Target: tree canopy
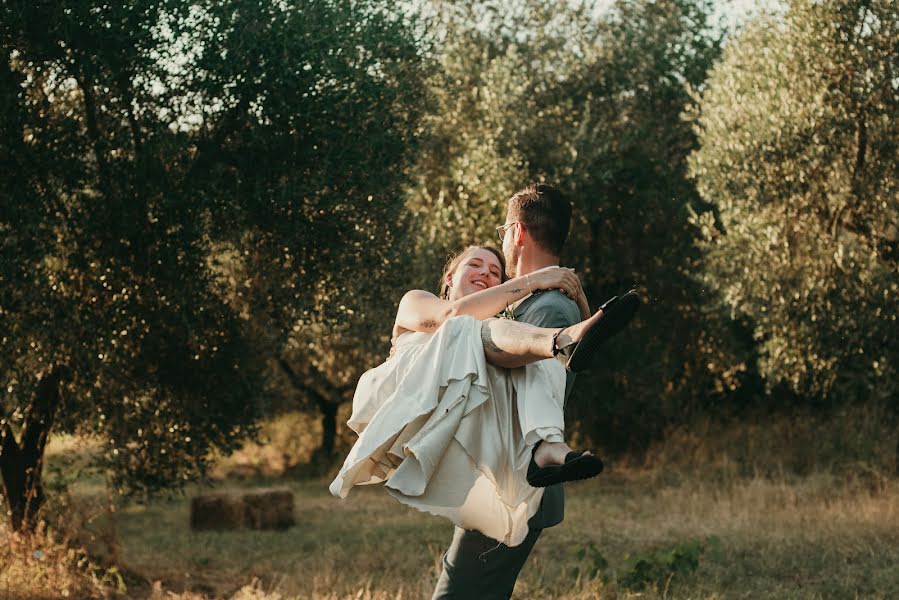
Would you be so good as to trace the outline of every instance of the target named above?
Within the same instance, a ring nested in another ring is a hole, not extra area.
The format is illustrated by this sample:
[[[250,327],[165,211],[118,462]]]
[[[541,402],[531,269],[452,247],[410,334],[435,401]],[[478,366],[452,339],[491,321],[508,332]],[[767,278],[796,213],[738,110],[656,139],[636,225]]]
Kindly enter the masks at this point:
[[[896,320],[899,309],[899,158],[897,154],[899,94],[896,66],[899,62],[899,15],[890,1],[834,0],[823,2],[796,0],[782,18],[760,18],[729,44],[721,61],[713,70],[702,98],[697,130],[701,145],[691,158],[691,173],[711,210],[700,210],[693,221],[702,229],[702,281],[719,293],[721,303],[732,317],[749,321],[758,353],[757,369],[770,385],[785,385],[801,396],[837,405],[858,400],[895,398],[897,354]]]
[[[608,449],[637,448],[693,414],[719,414],[788,392],[796,402],[833,404],[885,400],[896,395],[899,210],[897,177],[899,18],[888,0],[793,0],[784,14],[760,17],[730,39],[714,21],[712,0],[594,3],[476,0],[393,5],[383,0],[318,0],[299,3],[235,0],[52,3],[14,0],[0,4],[0,442],[0,473],[14,528],[30,524],[43,499],[41,465],[48,434],[65,431],[100,441],[99,462],[122,492],[166,489],[205,474],[211,455],[233,449],[254,434],[260,415],[289,403],[322,416],[321,460],[336,448],[337,408],[348,400],[359,374],[385,358],[395,305],[408,288],[434,289],[447,253],[493,237],[510,195],[533,180],[555,183],[572,199],[575,219],[562,263],[576,268],[594,305],[635,285],[648,301],[629,330],[604,349],[596,370],[580,378],[567,413],[569,430]]]
[[[681,115],[691,102],[690,89],[700,87],[719,52],[721,35],[711,24],[711,4],[693,0],[616,4],[600,16],[591,4],[532,1],[520,3],[514,11],[489,2],[453,3],[441,13],[446,34],[436,45],[441,68],[432,83],[440,110],[428,118],[430,133],[416,165],[417,182],[410,195],[410,207],[424,219],[421,254],[435,276],[445,253],[466,243],[493,238],[493,228],[504,220],[505,199],[530,180],[545,180],[560,186],[574,203],[574,222],[562,263],[576,267],[594,306],[636,284],[651,302],[631,331],[603,355],[603,368],[581,377],[570,404],[572,421],[609,446],[626,447],[661,431],[670,419],[715,391],[714,378],[704,366],[708,360],[700,346],[710,346],[698,284],[691,278],[696,228],[688,222],[687,204],[698,200],[694,184],[686,179],[686,158],[696,146],[695,133]]]
[[[103,440],[102,459],[120,488],[154,490],[204,474],[212,449],[229,451],[254,432],[259,409],[265,350],[278,349],[311,311],[332,316],[357,301],[351,273],[371,272],[369,287],[387,260],[391,237],[374,235],[403,206],[399,190],[405,157],[414,145],[422,60],[413,25],[381,3],[346,0],[291,6],[256,2],[192,3],[157,1],[65,5],[49,2],[4,2],[0,25],[2,113],[0,151],[6,170],[0,198],[0,310],[2,441],[0,463],[14,528],[33,515],[42,500],[41,461],[48,432],[73,432]]]

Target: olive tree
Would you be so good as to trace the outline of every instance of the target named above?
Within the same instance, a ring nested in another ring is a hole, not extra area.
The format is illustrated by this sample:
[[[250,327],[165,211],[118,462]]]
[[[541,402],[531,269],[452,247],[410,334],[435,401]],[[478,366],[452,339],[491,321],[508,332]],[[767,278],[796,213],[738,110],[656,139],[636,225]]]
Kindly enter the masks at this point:
[[[173,55],[153,29],[161,21],[185,18],[185,10],[173,3],[81,4],[65,7],[49,3],[4,3],[2,23],[3,135],[4,174],[0,227],[3,231],[0,303],[2,440],[0,466],[12,528],[31,527],[45,496],[41,480],[43,453],[50,432],[77,432],[101,440],[100,461],[120,486],[149,490],[183,481],[205,470],[210,449],[231,449],[241,435],[251,433],[257,408],[253,400],[255,372],[239,332],[239,318],[217,295],[208,269],[202,205],[182,190],[175,157],[188,154],[164,115],[179,101],[175,90],[155,92],[154,83],[167,81],[160,57]]]
[[[899,120],[899,45],[899,16],[893,3],[883,0],[795,0],[782,17],[759,18],[728,46],[701,99],[697,131],[701,146],[690,159],[690,169],[709,210],[698,209],[694,221],[702,230],[702,283],[717,291],[721,304],[732,318],[748,321],[757,346],[757,368],[770,387],[785,386],[800,397],[828,406],[842,406],[849,402],[896,398],[898,353],[895,321],[899,312]]]
[[[321,453],[327,456],[334,450],[337,408],[351,397],[352,387],[362,370],[387,353],[392,310],[399,298],[407,245],[415,231],[408,226],[403,195],[408,165],[417,150],[421,114],[427,106],[425,47],[415,13],[397,10],[383,0],[322,2],[285,6],[274,3],[260,12],[255,1],[237,0],[212,5],[202,26],[210,30],[196,64],[203,76],[190,83],[202,103],[214,142],[196,158],[206,165],[189,185],[210,201],[210,235],[218,251],[216,270],[228,289],[228,304],[246,317],[248,334],[266,367],[267,379],[278,394],[291,389],[303,408],[319,411],[322,421]]]
[[[294,6],[273,2],[195,2],[146,0],[138,2],[6,2],[0,9],[0,165],[0,411],[0,475],[13,529],[30,527],[45,497],[41,479],[44,448],[51,431],[93,437],[102,445],[98,460],[120,491],[165,489],[203,475],[214,451],[228,452],[252,434],[261,411],[267,358],[279,356],[291,334],[304,332],[306,319],[325,322],[365,301],[389,255],[391,238],[376,233],[402,219],[399,189],[405,156],[414,145],[421,59],[410,20],[378,1],[325,0]],[[357,294],[348,290],[346,270],[357,270]]]
[[[445,34],[435,46],[440,68],[431,85],[442,110],[428,119],[431,135],[423,145],[409,206],[421,216],[426,266],[419,278],[436,273],[442,258],[451,248],[493,236],[493,228],[504,220],[505,199],[530,180],[545,180],[560,186],[574,203],[574,222],[563,263],[577,268],[594,305],[637,284],[648,303],[633,327],[604,352],[601,368],[580,377],[570,404],[569,423],[596,440],[620,448],[642,443],[693,404],[705,406],[709,394],[723,397],[734,383],[708,371],[701,348],[707,347],[711,336],[701,288],[689,274],[699,254],[692,244],[699,230],[688,221],[687,203],[699,201],[694,185],[686,176],[686,159],[697,143],[690,123],[680,117],[720,51],[721,32],[712,26],[710,3],[688,0],[642,3],[618,2],[601,11],[590,3],[558,3],[535,0],[517,4],[515,11],[494,2],[451,3],[440,12]]]

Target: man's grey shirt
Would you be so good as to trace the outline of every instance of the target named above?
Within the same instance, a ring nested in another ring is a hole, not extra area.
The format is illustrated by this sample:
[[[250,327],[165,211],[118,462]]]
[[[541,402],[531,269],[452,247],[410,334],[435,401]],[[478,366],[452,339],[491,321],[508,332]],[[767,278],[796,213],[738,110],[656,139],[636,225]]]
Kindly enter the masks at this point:
[[[514,313],[515,320],[546,328],[562,328],[580,322],[580,312],[575,301],[560,292],[553,290],[535,293],[520,303]],[[561,484],[546,487],[541,504],[534,516],[529,521],[529,526],[533,529],[541,529],[556,525],[562,521],[564,516],[564,490]],[[565,395],[566,402],[571,391],[575,377],[573,373],[567,373]]]

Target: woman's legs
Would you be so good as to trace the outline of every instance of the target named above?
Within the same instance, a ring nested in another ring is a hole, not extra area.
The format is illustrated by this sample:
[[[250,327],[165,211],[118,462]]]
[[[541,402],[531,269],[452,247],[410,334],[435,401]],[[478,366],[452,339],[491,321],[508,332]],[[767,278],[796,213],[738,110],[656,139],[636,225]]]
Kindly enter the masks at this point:
[[[489,319],[482,322],[481,329],[482,341],[487,361],[495,366],[506,368],[517,368],[541,360],[553,357],[553,337],[559,329],[541,328],[525,323],[502,319]],[[561,431],[557,437],[552,435],[538,443],[534,455],[534,462],[540,467],[563,464],[567,456],[573,450],[565,441],[558,441],[561,437]],[[589,319],[563,329],[556,338],[556,345],[561,348],[579,341],[587,330],[603,315],[600,310]],[[583,455],[592,455],[591,451],[584,451]]]
[[[553,357],[553,337],[559,329],[542,328],[520,322],[495,318],[482,321],[481,334],[486,360],[495,366],[506,368],[517,368],[541,360]],[[563,329],[556,339],[557,348],[561,348],[579,341],[587,330],[602,316],[602,312],[598,311],[593,316],[584,321]]]

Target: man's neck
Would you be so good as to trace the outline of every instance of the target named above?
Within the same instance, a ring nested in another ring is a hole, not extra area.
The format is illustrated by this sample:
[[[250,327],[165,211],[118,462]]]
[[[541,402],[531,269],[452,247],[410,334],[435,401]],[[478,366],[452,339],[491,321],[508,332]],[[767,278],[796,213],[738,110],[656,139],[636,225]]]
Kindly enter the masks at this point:
[[[520,277],[546,267],[559,265],[559,257],[549,254],[541,252],[535,252],[533,253],[523,253],[519,258],[515,273],[515,277]]]

